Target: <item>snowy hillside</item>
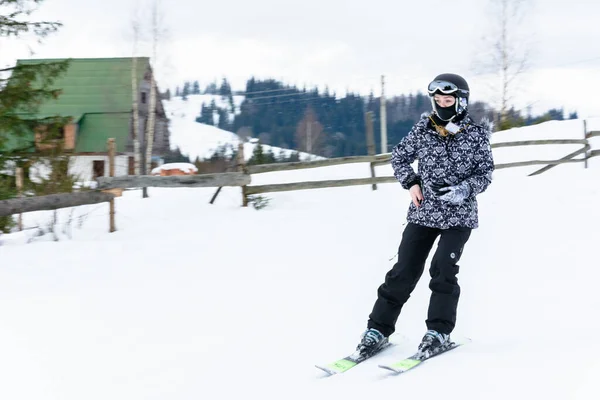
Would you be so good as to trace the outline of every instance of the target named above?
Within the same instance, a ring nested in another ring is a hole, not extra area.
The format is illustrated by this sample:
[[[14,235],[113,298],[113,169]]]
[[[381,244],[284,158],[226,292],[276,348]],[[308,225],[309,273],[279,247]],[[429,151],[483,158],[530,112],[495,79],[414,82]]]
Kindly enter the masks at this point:
[[[196,119],[200,114],[203,103],[208,104],[214,99],[219,107],[227,107],[229,103],[220,96],[204,95],[189,95],[186,101],[181,97],[174,97],[170,100],[163,100],[167,115],[170,120],[171,144],[172,149],[179,148],[183,154],[188,156],[192,162],[198,157],[202,159],[210,157],[220,146],[229,144],[236,149],[240,140],[237,135],[210,125],[196,123]],[[289,156],[293,151],[263,144],[263,149],[266,153],[271,149],[276,156],[282,154]],[[244,143],[244,154],[246,159],[251,158],[254,148],[257,144],[255,140]],[[301,160],[314,159],[322,159],[319,157],[301,152],[299,154]],[[237,111],[243,100],[244,96],[233,96]]]
[[[142,199],[139,191],[129,191],[116,200],[117,233],[108,234],[108,204],[60,211],[55,233],[62,240],[25,243],[34,230],[2,236],[0,259],[0,398],[14,400],[57,400],[324,399],[366,400],[378,398],[466,400],[546,399],[590,400],[598,398],[596,380],[600,372],[600,344],[592,338],[599,329],[597,288],[600,226],[600,158],[596,157],[585,170],[582,164],[562,165],[536,177],[526,177],[528,169],[496,170],[491,187],[479,197],[480,228],[473,232],[460,263],[459,281],[462,292],[454,338],[471,337],[471,344],[433,360],[403,376],[393,376],[376,365],[412,354],[424,332],[429,294],[426,272],[398,319],[395,347],[345,374],[328,378],[313,365],[329,362],[355,349],[385,273],[392,267],[411,198],[398,184],[337,188],[266,194],[270,201],[266,209],[241,208],[240,188],[223,188],[214,205],[208,205],[215,188],[149,189],[150,198]],[[253,176],[253,184],[299,180],[368,177],[368,164],[349,165]],[[505,132],[493,140],[533,137],[577,137],[582,121],[565,121]],[[41,212],[24,215],[26,228],[42,224],[53,213]],[[392,175],[390,165],[377,167],[377,176]],[[498,161],[510,157],[507,148],[493,152]],[[564,156],[564,149],[556,155],[540,154],[539,158]]]

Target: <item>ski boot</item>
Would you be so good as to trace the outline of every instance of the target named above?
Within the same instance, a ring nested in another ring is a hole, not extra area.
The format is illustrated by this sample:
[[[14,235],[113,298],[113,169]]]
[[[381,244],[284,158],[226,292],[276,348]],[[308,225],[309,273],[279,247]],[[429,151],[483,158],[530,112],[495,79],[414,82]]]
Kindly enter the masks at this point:
[[[447,334],[440,333],[434,330],[428,330],[424,336],[418,348],[419,359],[425,359],[431,357],[448,348],[453,344],[450,339],[450,336]]]
[[[363,333],[361,337],[361,341],[356,348],[356,352],[360,354],[361,357],[367,358],[378,352],[380,350],[388,343],[388,338],[376,329],[370,328]]]

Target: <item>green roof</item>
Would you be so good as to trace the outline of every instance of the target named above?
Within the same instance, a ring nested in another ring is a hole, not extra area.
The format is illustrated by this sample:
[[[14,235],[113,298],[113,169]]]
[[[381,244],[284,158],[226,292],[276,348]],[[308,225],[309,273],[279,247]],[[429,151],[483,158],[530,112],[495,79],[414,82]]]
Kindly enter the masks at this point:
[[[69,69],[56,80],[54,86],[62,91],[61,95],[55,100],[45,102],[39,109],[39,114],[69,116],[80,115],[91,112],[130,112],[132,108],[132,86],[131,82],[132,58],[100,58],[96,59],[70,59]],[[148,58],[138,58],[137,66],[138,72],[138,82],[142,81],[145,72],[149,64]],[[66,59],[36,59],[32,60],[19,60],[16,64],[34,64],[65,61]]]
[[[106,139],[113,136],[116,140],[118,152],[124,152],[126,143],[130,133],[130,118],[132,110],[132,90],[131,75],[133,58],[94,58],[92,59],[69,59],[70,63],[67,71],[55,80],[53,87],[61,90],[61,94],[55,99],[44,102],[38,109],[37,118],[52,116],[71,116],[80,121],[76,142],[76,152],[106,152]],[[138,83],[142,82],[145,73],[149,67],[149,58],[140,56],[137,60]],[[29,60],[18,60],[17,64],[35,64],[63,61],[67,59],[33,59]]]
[[[75,153],[88,152],[96,152],[107,151],[107,142],[110,137],[115,138],[116,152],[124,152],[127,141],[127,135],[115,135],[115,132],[129,132],[130,124],[130,113],[117,113],[113,114],[86,114],[82,119],[79,126],[79,131],[77,135]],[[89,134],[80,134],[84,132]]]

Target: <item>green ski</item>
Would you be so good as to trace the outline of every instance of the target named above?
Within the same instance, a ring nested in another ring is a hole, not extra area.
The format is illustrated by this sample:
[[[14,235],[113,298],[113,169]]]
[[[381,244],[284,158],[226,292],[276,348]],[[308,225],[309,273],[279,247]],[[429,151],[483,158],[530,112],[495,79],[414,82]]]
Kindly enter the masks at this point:
[[[347,371],[366,360],[371,358],[385,349],[393,345],[393,343],[388,342],[371,355],[367,357],[362,356],[355,352],[350,355],[328,364],[324,365],[314,365],[325,372],[330,376],[343,373]]]
[[[386,369],[395,372],[396,374],[400,374],[406,372],[415,368],[423,363],[427,360],[454,349],[462,345],[462,343],[451,343],[450,346],[430,356],[424,357],[418,353],[399,361],[394,363],[388,364],[379,365],[380,368]]]

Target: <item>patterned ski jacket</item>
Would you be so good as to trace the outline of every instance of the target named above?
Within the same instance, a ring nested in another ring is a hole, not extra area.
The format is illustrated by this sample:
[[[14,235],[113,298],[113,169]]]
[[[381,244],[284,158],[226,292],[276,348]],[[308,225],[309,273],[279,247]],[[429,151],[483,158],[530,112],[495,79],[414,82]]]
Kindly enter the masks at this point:
[[[420,207],[410,204],[407,217],[408,222],[430,227],[445,229],[456,226],[474,228],[478,227],[478,208],[476,196],[486,190],[491,182],[494,165],[489,139],[490,133],[489,128],[476,124],[468,114],[459,124],[460,131],[454,135],[442,136],[433,128],[428,115],[424,114],[407,135],[393,148],[391,162],[395,176],[404,189],[409,189],[415,182],[420,184],[424,198]],[[449,185],[456,185],[465,181],[470,188],[470,196],[459,204],[454,204],[438,199],[429,185],[439,183]],[[414,171],[411,164],[418,159],[418,174]]]

